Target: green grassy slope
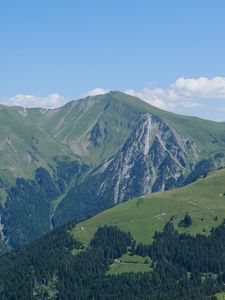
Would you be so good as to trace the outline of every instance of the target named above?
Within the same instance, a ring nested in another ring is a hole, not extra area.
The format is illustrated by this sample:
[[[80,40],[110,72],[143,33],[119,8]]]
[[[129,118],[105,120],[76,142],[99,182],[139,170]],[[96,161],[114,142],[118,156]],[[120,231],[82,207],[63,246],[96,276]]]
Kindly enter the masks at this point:
[[[150,105],[139,99],[120,92],[111,92],[104,95],[100,95],[70,102],[60,108],[52,110],[34,109],[29,110],[28,118],[37,125],[51,133],[58,142],[66,144],[70,146],[73,152],[85,158],[86,162],[94,164],[100,160],[107,159],[116,152],[129,135],[141,113],[149,112],[161,118],[184,137],[189,138],[199,146],[199,157],[208,158],[209,154],[213,152],[220,151],[225,152],[225,123],[214,122],[195,117],[183,116],[162,110]],[[89,141],[91,129],[98,123],[102,137],[97,146],[90,145]]]
[[[109,94],[96,96],[70,102],[58,109],[50,110],[29,110],[29,119],[34,121],[37,125],[51,133],[58,142],[69,145],[71,149],[71,151],[80,156],[88,163],[95,164],[113,155],[125,141],[128,137],[138,118],[140,111],[129,102],[125,103],[122,96],[118,98],[116,93],[111,93]],[[95,134],[100,136],[96,144],[90,142],[91,136]]]
[[[218,300],[225,300],[225,294],[223,291],[222,293],[216,294]]]
[[[161,230],[166,222],[172,218],[175,227],[178,227],[178,223],[184,216],[187,211],[192,216],[193,224],[188,228],[178,230],[189,232],[193,234],[200,233],[209,233],[211,228],[221,223],[225,216],[225,196],[223,195],[225,191],[225,168],[211,173],[205,178],[202,178],[195,182],[185,187],[166,192],[155,193],[151,195],[135,199],[112,208],[100,213],[89,219],[77,225],[72,231],[75,238],[86,244],[90,241],[98,227],[105,224],[110,225],[116,225],[123,230],[130,231],[134,238],[137,242],[148,243],[152,241],[155,230]]]
[[[53,157],[57,155],[63,155],[68,154],[68,147],[57,142],[49,132],[37,126],[31,119],[27,118],[28,110],[18,107],[9,107],[0,105],[0,110],[0,176],[6,179],[9,183],[13,183],[16,177],[21,177],[25,178],[33,176],[33,170],[41,166],[46,168],[50,165],[54,165]]]
[[[149,112],[160,117],[181,135],[197,144],[199,159],[208,158],[211,153],[220,151],[225,153],[225,123],[219,123],[192,117],[181,116],[161,110],[146,103],[137,98],[118,92],[110,92],[110,93],[69,102],[63,107],[55,109],[46,109],[34,108],[26,109],[19,107],[9,107],[0,105],[0,177],[8,178],[8,181],[18,176],[27,177],[31,177],[33,170],[40,166],[47,167],[48,163],[52,164],[52,157],[55,155],[76,155],[82,158],[88,164],[96,165],[115,154],[131,133],[141,113]],[[7,138],[9,138],[12,146],[4,148],[4,144]],[[32,156],[38,158],[31,161]],[[32,144],[38,140],[38,145]],[[33,146],[37,146],[36,151]]]
[[[115,260],[113,264],[110,265],[110,268],[107,274],[118,274],[130,272],[136,272],[134,273],[143,272],[147,272],[151,271],[150,265],[151,259],[146,257],[146,258],[140,256],[134,255],[132,256],[127,253],[125,254],[123,254],[120,258]]]

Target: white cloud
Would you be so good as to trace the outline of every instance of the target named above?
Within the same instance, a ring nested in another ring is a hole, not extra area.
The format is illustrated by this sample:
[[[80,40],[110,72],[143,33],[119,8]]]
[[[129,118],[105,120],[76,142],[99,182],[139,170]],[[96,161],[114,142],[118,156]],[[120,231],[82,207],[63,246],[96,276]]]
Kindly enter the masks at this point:
[[[20,94],[10,97],[6,99],[0,100],[0,103],[10,106],[19,106],[28,108],[29,107],[50,108],[55,108],[63,106],[68,100],[66,100],[64,96],[57,94],[59,93],[54,93],[44,97],[42,97],[34,95],[24,94]],[[89,96],[94,96],[107,93],[111,91],[108,89],[96,88],[84,94],[84,97]]]
[[[108,89],[99,88],[95,88],[95,89],[89,91],[84,95],[87,96],[94,96],[108,93],[111,91]]]
[[[191,97],[191,98],[195,97],[200,98],[208,98],[221,99],[225,99],[225,77],[215,77],[211,79],[210,79],[206,77],[201,77],[197,79],[190,78],[186,79],[182,77],[177,79],[175,83],[171,85],[171,89],[172,89],[178,94],[180,94],[186,97]]]
[[[186,79],[182,77],[180,77],[172,84],[168,88],[164,89],[160,88],[152,88],[146,87],[139,91],[132,90],[126,90],[125,93],[138,97],[143,100],[153,105],[163,109],[172,111],[176,111],[181,108],[190,108],[206,107],[206,100],[209,99],[213,100],[216,99],[225,100],[225,77],[217,77],[210,79],[206,77],[194,78],[190,78]]]
[[[155,89],[151,89],[146,87],[139,91],[136,91],[132,89],[128,90],[125,91],[125,93],[139,98],[157,107],[164,109],[168,109],[170,105],[167,101],[164,101],[165,98],[167,98],[167,92],[164,90],[160,88]]]
[[[9,98],[2,101],[0,102],[3,104],[11,106],[33,107],[48,108],[54,108],[59,107],[65,104],[66,103],[66,99],[62,96],[56,93],[55,93],[45,97],[41,97],[33,95],[29,95],[19,94]]]

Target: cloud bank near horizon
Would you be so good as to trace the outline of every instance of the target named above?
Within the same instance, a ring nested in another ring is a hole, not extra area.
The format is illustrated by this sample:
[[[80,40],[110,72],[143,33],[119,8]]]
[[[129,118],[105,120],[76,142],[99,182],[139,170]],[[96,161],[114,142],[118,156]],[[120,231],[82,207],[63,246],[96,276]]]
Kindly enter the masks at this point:
[[[192,78],[187,78],[181,77],[179,78],[167,88],[155,87],[145,87],[141,90],[129,89],[125,90],[124,93],[137,97],[159,108],[177,113],[193,115],[221,121],[225,121],[225,116],[223,117],[225,110],[225,77],[218,77],[220,76],[209,79],[208,77]],[[25,107],[58,108],[68,102],[65,97],[57,93],[53,93],[45,97],[41,97],[33,95],[26,95],[20,94],[0,101],[3,104],[12,106],[13,105]],[[108,93],[111,90],[103,88],[96,88],[83,95],[85,97]]]
[[[55,108],[59,107],[63,105],[67,102],[65,98],[57,93],[53,93],[45,97],[41,97],[33,95],[19,94],[4,100],[0,101],[1,103],[2,104],[10,106],[19,106],[29,108],[33,107],[44,108]]]
[[[153,105],[163,109],[170,110],[174,110],[180,106],[186,108],[206,107],[208,101],[203,100],[225,100],[225,77],[217,77],[210,79],[206,77],[201,77],[196,79],[192,78],[187,79],[180,77],[172,84],[167,89],[159,88],[152,88],[146,87],[139,91],[136,91],[132,89],[124,91],[127,94],[138,97],[147,102]]]
[[[31,108],[34,107],[52,109],[60,107],[67,103],[69,100],[67,99],[63,96],[57,93],[53,93],[45,97],[42,97],[34,95],[24,94],[20,94],[10,97],[6,99],[0,100],[0,103],[4,105],[11,106],[19,106],[27,108]],[[95,89],[88,91],[85,95],[84,93],[83,97],[100,95],[101,94],[105,94],[111,91],[109,89],[95,88]]]
[[[130,95],[135,96],[145,101],[150,104],[162,109],[169,111],[186,115],[193,115],[217,121],[225,121],[225,77],[218,77],[220,76],[209,79],[208,77],[192,78],[185,78],[181,77],[179,78],[167,88],[155,87],[157,88],[146,87],[138,91],[131,89],[124,92]]]

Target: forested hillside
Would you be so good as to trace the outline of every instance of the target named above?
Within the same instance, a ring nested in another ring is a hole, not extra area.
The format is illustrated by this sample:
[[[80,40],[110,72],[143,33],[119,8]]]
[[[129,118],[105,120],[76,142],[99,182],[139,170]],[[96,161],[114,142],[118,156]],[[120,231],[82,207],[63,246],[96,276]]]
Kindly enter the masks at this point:
[[[73,223],[56,230],[17,252],[13,252],[3,255],[0,262],[0,296],[1,300],[18,299],[56,299],[60,300],[89,299],[138,299],[169,300],[173,299],[182,300],[217,299],[216,294],[225,290],[225,259],[223,254],[225,245],[225,223],[214,229],[208,237],[199,234],[195,237],[188,234],[179,234],[170,222],[165,225],[163,232],[156,232],[152,245],[136,244],[131,234],[123,232],[116,227],[103,226],[99,228],[90,243],[90,247],[85,249],[81,243],[75,241],[70,234],[69,230]],[[125,273],[118,275],[106,275],[110,265],[128,251],[132,255],[137,255],[151,258],[151,268],[149,272],[139,273]]]

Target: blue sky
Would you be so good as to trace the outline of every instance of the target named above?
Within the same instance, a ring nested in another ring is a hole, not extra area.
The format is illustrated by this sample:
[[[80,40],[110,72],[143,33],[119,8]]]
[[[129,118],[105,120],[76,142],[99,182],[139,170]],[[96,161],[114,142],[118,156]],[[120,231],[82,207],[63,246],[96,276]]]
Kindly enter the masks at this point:
[[[225,0],[219,0],[87,0],[0,0],[0,99],[2,103],[41,106],[50,106],[59,105],[68,100],[78,98],[97,88],[101,91],[114,90],[127,91],[131,94],[137,95],[149,102],[163,108],[181,113],[197,115],[218,120],[225,120],[225,51]],[[205,86],[209,93],[205,93]]]

